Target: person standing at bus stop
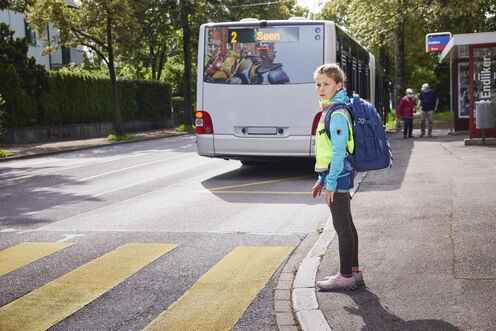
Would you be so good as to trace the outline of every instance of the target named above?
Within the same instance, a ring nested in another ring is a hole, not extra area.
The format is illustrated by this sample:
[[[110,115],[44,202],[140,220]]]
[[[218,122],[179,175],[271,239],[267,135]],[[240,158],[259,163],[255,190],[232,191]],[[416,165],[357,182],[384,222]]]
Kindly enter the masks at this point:
[[[426,117],[428,120],[428,136],[430,137],[432,136],[433,118],[433,113],[437,110],[439,99],[436,94],[434,90],[430,89],[428,83],[424,83],[420,94],[419,99],[418,107],[422,106],[421,123],[421,132],[420,137],[423,137],[425,134],[425,127]]]
[[[312,194],[314,198],[325,190],[326,203],[330,208],[334,227],[338,237],[340,264],[340,271],[337,275],[327,277],[323,280],[316,283],[317,287],[324,291],[348,290],[355,289],[359,285],[363,284],[363,276],[359,269],[358,260],[358,236],[353,221],[350,206],[350,190],[353,186],[355,172],[347,157],[354,149],[354,142],[350,115],[345,107],[333,109],[331,115],[327,116],[332,106],[338,103],[348,103],[349,99],[343,87],[345,79],[344,73],[337,64],[326,64],[317,68],[314,74],[317,91],[323,111],[316,132],[316,144],[315,148],[316,164],[315,169],[319,174],[319,179],[314,185]]]
[[[406,91],[406,95],[401,100],[398,106],[397,113],[398,119],[403,118],[404,124],[404,131],[403,138],[412,137],[413,123],[413,115],[416,110],[416,104],[413,93],[412,89],[408,88]]]

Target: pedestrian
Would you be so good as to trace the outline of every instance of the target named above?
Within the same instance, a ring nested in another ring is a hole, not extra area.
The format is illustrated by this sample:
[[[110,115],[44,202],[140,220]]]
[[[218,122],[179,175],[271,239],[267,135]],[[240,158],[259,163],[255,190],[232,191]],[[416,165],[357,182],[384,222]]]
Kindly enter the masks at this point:
[[[328,118],[327,113],[335,103],[345,103],[350,101],[344,89],[345,75],[337,64],[326,64],[321,66],[315,71],[314,76],[317,91],[323,111],[317,129],[315,150],[316,162],[315,171],[319,173],[319,177],[313,188],[313,199],[325,189],[325,198],[332,215],[333,225],[338,237],[339,247],[340,268],[339,273],[316,283],[321,290],[346,290],[355,289],[359,285],[363,284],[363,276],[359,269],[358,258],[358,236],[353,221],[350,206],[350,190],[353,186],[355,172],[347,156],[354,151],[354,141],[350,115],[345,107],[334,110]],[[330,136],[326,131],[326,120]]]
[[[437,110],[439,99],[436,94],[434,90],[429,88],[429,84],[424,82],[419,98],[418,107],[422,106],[421,123],[421,132],[420,137],[423,137],[425,134],[425,125],[426,117],[428,120],[428,136],[430,137],[432,136],[433,118],[433,113]]]
[[[416,111],[416,103],[414,97],[413,90],[409,88],[406,91],[406,95],[402,98],[398,106],[397,115],[398,119],[403,119],[404,123],[404,132],[403,134],[404,138],[412,137],[413,123],[413,115]]]

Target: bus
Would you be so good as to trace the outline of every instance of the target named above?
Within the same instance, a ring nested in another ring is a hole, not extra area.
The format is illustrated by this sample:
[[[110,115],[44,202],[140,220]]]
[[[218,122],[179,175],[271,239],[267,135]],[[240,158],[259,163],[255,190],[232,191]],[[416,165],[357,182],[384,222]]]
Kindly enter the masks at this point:
[[[356,93],[376,106],[379,112],[385,114],[388,103],[387,78],[382,73],[374,56],[332,21],[309,20],[304,18],[294,18],[287,20],[273,20],[243,19],[238,22],[210,23],[202,25],[199,30],[196,126],[198,152],[201,156],[240,160],[244,164],[281,158],[314,158],[315,132],[321,113],[316,95],[313,74],[316,68],[325,63],[338,63],[346,74],[345,86],[349,96]]]

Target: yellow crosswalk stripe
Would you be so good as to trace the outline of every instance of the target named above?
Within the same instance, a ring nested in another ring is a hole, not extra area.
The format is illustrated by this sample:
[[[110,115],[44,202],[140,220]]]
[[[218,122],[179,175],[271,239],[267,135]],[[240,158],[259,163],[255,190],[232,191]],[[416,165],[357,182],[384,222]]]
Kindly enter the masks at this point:
[[[262,289],[294,247],[281,246],[279,247],[237,247],[204,275],[179,299],[147,326],[144,330],[182,330],[186,331],[199,330],[203,331],[214,330],[230,330],[244,313],[256,296]]]
[[[39,242],[25,242],[0,251],[0,277],[17,269],[54,253],[74,244],[71,243],[61,243]]]
[[[249,186],[267,184],[272,183],[276,183],[286,181],[290,181],[304,178],[313,177],[316,175],[305,175],[303,176],[299,176],[295,177],[285,178],[273,180],[264,181],[252,183],[241,184],[229,186],[220,187],[212,188],[208,189],[211,191],[223,190],[232,188],[236,188]]]
[[[54,325],[83,307],[150,263],[178,246],[171,244],[140,244],[134,243],[124,245],[84,265],[16,300],[5,306],[0,308],[0,330],[45,330]]]

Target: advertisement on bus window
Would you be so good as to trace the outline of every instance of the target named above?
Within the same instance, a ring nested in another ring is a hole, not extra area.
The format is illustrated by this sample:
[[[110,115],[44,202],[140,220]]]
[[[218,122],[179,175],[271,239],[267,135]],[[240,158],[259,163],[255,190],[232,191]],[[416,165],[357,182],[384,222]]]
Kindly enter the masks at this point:
[[[313,83],[313,71],[323,63],[323,25],[307,25],[303,26],[280,26],[260,28],[256,27],[214,27],[206,29],[206,42],[204,58],[204,82],[220,84],[238,84],[245,85]]]

